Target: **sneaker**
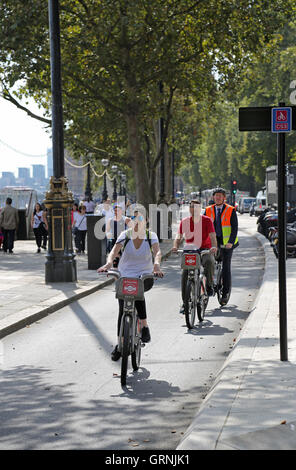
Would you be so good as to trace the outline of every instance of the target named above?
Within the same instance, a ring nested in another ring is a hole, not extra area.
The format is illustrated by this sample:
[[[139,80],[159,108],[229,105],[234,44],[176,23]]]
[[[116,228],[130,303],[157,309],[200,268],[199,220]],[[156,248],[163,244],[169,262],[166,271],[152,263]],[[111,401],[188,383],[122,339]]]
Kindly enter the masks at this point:
[[[227,304],[229,299],[228,298],[228,294],[223,294],[221,299],[220,304],[223,306]]]
[[[116,345],[116,346],[113,351],[112,350],[111,357],[112,361],[118,361],[120,359],[121,355],[121,354],[118,349],[118,345]]]
[[[207,295],[209,296],[213,296],[214,293],[213,288],[214,287],[208,286],[207,289]]]
[[[150,342],[151,338],[149,328],[144,326],[142,329],[142,331],[141,338],[142,342],[146,343]]]
[[[13,254],[13,250],[9,250],[9,253],[12,254]]]
[[[41,249],[39,247],[37,250],[37,253],[40,253],[41,251]]]
[[[46,246],[44,245],[42,245],[42,247],[45,251],[46,250]]]

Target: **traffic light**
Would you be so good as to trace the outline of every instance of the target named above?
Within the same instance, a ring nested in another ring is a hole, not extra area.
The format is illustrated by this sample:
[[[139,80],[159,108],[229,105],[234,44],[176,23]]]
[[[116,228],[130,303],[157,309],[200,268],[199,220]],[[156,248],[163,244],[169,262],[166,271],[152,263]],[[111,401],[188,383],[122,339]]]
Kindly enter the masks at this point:
[[[237,182],[236,180],[232,180],[232,188],[231,186],[232,194],[234,194],[234,196],[237,192]]]

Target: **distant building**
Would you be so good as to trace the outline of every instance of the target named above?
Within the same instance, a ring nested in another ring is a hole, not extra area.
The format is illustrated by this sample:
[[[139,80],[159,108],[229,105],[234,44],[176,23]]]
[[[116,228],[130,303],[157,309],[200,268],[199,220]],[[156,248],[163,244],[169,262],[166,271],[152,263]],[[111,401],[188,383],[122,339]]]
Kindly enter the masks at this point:
[[[84,164],[81,158],[79,161],[77,161],[71,158],[65,149],[65,156],[68,161],[68,163],[65,159],[65,175],[68,179],[68,187],[75,197],[84,196],[86,177],[86,168],[77,168],[72,165],[81,166]]]
[[[25,179],[30,179],[30,170],[29,168],[19,167],[18,170],[18,178],[19,178],[22,179],[20,178],[27,180]]]
[[[28,168],[23,167],[19,167],[18,170],[17,184],[20,185],[25,186],[29,186],[32,184],[32,180],[30,176],[30,169]]]
[[[37,183],[41,185],[44,185],[46,181],[45,180],[45,165],[35,164],[33,166],[32,164],[33,170],[33,177],[34,183]]]
[[[53,176],[53,159],[52,148],[48,148],[47,151],[47,178],[51,178],[49,177]]]
[[[17,183],[16,182],[15,176],[13,172],[4,172],[6,171],[2,172],[1,185],[2,187],[7,186],[13,186]]]

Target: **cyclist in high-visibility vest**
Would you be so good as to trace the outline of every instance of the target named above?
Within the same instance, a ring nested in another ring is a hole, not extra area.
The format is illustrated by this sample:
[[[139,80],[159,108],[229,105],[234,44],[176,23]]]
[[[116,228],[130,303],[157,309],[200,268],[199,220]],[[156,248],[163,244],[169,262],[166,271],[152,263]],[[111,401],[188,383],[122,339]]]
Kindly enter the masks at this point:
[[[231,280],[231,261],[233,250],[239,245],[237,236],[238,228],[238,221],[236,211],[234,207],[225,203],[226,195],[226,191],[222,188],[216,188],[213,193],[214,204],[206,208],[205,213],[213,222],[215,228],[218,246],[223,245],[227,248],[222,250],[221,249],[222,263],[222,267],[223,289],[221,303],[225,305],[228,301],[228,293],[230,292]]]

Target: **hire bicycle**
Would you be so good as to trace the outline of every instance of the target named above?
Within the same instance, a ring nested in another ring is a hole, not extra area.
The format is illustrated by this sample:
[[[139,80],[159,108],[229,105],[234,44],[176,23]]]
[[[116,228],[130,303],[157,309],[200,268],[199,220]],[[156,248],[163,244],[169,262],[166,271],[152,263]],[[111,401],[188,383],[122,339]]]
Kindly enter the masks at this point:
[[[137,371],[140,365],[141,357],[141,348],[146,345],[141,340],[141,327],[140,322],[135,305],[135,300],[144,300],[144,283],[145,279],[152,279],[155,277],[151,274],[145,274],[138,278],[126,277],[121,277],[118,270],[113,269],[108,271],[106,274],[116,277],[115,291],[116,289],[116,298],[124,301],[123,313],[120,328],[118,349],[121,354],[121,385],[126,386],[126,381],[128,366],[128,359],[131,355],[131,362],[134,371]]]
[[[192,329],[195,324],[196,312],[200,323],[204,320],[205,311],[208,304],[209,298],[206,286],[206,278],[202,264],[202,256],[210,253],[210,250],[191,249],[179,250],[177,252],[182,254],[181,266],[183,270],[188,270],[188,276],[185,292],[185,296],[183,300],[184,304],[184,311],[187,328]]]
[[[215,257],[215,266],[214,287],[214,291],[217,295],[217,298],[220,305],[223,306],[227,304],[230,298],[231,292],[231,282],[230,284],[230,288],[228,294],[224,297],[225,301],[222,302],[223,292],[223,288],[222,267],[222,261],[221,250],[226,249],[227,249],[225,245],[219,245],[217,253]]]

